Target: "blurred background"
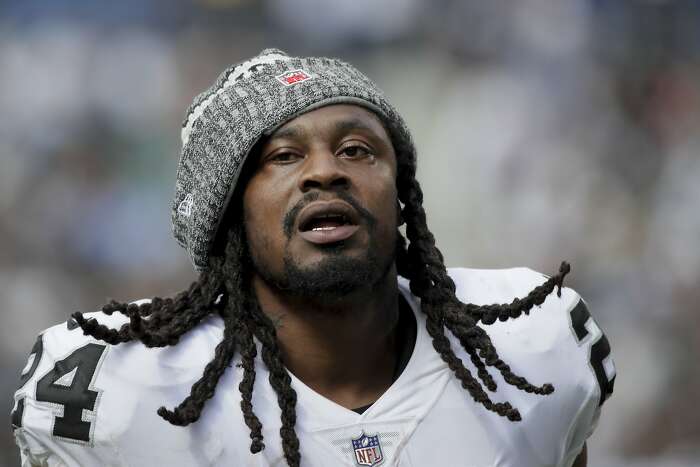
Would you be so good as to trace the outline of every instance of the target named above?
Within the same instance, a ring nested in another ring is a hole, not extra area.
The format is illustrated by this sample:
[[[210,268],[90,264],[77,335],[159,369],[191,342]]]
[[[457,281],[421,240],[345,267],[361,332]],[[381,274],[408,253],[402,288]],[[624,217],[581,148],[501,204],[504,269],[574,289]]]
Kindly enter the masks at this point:
[[[379,83],[406,118],[419,148],[419,179],[425,190],[429,223],[449,264],[488,269],[525,265],[552,275],[563,258],[573,263],[568,283],[582,294],[611,341],[619,377],[589,447],[589,466],[700,466],[700,414],[696,400],[700,392],[700,317],[696,305],[700,296],[700,1],[509,0],[356,0],[336,3],[322,0],[120,0],[0,0],[0,397],[0,412],[9,414],[20,371],[39,330],[66,319],[70,312],[97,310],[109,297],[126,300],[177,293],[196,277],[187,258],[171,237],[169,215],[179,148],[179,129],[187,106],[223,69],[268,47],[279,47],[294,55],[333,55],[351,62]],[[19,465],[8,424],[0,433],[0,465]]]

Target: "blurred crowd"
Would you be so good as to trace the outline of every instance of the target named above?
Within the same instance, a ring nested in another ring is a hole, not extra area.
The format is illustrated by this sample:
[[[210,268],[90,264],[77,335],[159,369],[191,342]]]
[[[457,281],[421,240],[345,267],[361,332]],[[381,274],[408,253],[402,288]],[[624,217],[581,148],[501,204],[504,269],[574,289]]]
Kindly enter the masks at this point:
[[[700,122],[700,2],[666,0],[617,2],[601,0],[525,1],[402,0],[331,2],[320,0],[121,0],[8,0],[0,1],[0,260],[0,346],[2,410],[9,415],[12,393],[37,332],[68,317],[69,312],[97,310],[110,296],[122,300],[171,295],[196,277],[186,256],[171,237],[169,215],[179,149],[179,128],[188,104],[226,67],[267,47],[279,47],[294,55],[333,55],[351,62],[378,82],[406,118],[419,149],[419,179],[424,189],[429,223],[449,265],[485,268],[528,266],[552,274],[564,258],[573,264],[568,283],[582,294],[611,341],[619,375],[589,449],[590,465],[686,467],[700,465],[700,413],[694,405],[700,390],[700,316],[695,307],[700,299]],[[18,464],[9,429],[0,434],[0,465]]]

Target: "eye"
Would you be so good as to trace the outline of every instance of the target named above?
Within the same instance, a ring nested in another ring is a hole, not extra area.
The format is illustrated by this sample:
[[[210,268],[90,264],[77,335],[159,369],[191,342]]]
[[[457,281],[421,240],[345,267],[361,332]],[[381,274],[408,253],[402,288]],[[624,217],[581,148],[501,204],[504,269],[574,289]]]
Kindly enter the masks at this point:
[[[303,157],[298,154],[293,152],[286,151],[282,152],[278,152],[271,155],[266,158],[266,162],[270,163],[279,164],[286,164],[294,162]]]
[[[339,155],[352,159],[357,158],[362,158],[368,156],[373,156],[371,150],[365,146],[353,143],[345,146],[339,151]]]

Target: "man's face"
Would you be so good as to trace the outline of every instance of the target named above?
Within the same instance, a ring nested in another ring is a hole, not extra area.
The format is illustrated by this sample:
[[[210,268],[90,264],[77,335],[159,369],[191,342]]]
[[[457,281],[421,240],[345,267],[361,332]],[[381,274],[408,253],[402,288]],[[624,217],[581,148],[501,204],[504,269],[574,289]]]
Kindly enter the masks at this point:
[[[338,298],[364,287],[371,287],[387,274],[394,262],[397,231],[396,157],[389,135],[376,115],[362,107],[350,105],[331,105],[308,112],[286,123],[260,144],[259,154],[251,154],[252,174],[244,191],[243,201],[244,221],[249,248],[256,272],[266,282],[295,295],[319,298]]]

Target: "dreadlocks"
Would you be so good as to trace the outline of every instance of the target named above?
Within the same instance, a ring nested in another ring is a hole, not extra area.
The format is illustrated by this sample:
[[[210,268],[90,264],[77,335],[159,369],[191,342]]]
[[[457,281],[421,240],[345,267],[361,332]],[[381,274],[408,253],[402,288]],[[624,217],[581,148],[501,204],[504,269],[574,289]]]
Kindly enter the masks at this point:
[[[250,432],[252,454],[264,449],[261,422],[253,411],[252,396],[256,376],[253,362],[257,356],[256,339],[261,345],[261,356],[270,373],[269,381],[277,396],[282,422],[280,431],[285,459],[291,467],[300,466],[299,441],[295,431],[297,395],[291,386],[291,378],[283,362],[273,322],[263,313],[250,285],[251,263],[242,222],[228,222],[223,255],[210,257],[210,267],[186,290],[179,293],[173,298],[155,298],[149,303],[138,305],[111,301],[102,308],[107,315],[118,311],[128,317],[130,321],[117,330],[98,323],[95,319],[85,319],[80,312],[73,315],[85,334],[112,344],[138,340],[148,347],[175,346],[181,336],[211,315],[219,315],[224,323],[223,339],[216,347],[214,357],[206,366],[200,379],[194,383],[188,396],[173,411],[161,406],[157,413],[171,424],[183,426],[197,421],[206,402],[213,396],[219,379],[230,364],[236,351],[240,352],[243,376],[239,384],[242,414]],[[406,151],[396,147],[398,162],[397,181],[398,197],[403,206],[401,213],[406,225],[406,239],[399,232],[396,251],[397,272],[409,280],[411,292],[421,300],[421,309],[427,315],[426,325],[436,350],[474,400],[482,404],[485,408],[513,421],[521,420],[520,412],[508,402],[492,402],[485,389],[495,391],[497,386],[487,367],[496,368],[507,383],[529,393],[545,395],[554,391],[552,384],[533,385],[525,378],[514,373],[499,356],[488,335],[477,323],[488,325],[528,314],[532,307],[540,305],[557,286],[560,296],[563,279],[570,269],[566,262],[562,263],[559,273],[531,291],[525,298],[514,300],[510,303],[479,306],[460,302],[456,296],[454,283],[447,273],[443,258],[427,225],[425,212],[422,205],[423,194],[415,175],[416,168],[414,159],[401,157]],[[445,333],[446,328],[454,335],[468,354],[477,371],[476,379],[456,355]]]

